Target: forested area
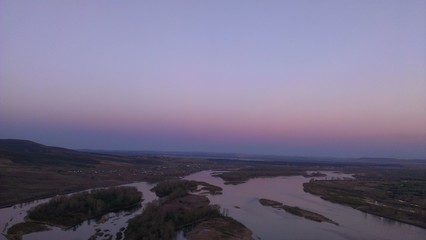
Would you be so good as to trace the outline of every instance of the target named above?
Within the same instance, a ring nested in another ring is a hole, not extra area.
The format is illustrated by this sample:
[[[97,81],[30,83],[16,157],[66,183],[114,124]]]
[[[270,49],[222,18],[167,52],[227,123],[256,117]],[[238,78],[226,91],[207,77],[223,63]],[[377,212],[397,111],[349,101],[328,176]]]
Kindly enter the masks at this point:
[[[49,202],[37,206],[29,211],[28,214],[29,219],[35,221],[39,221],[61,226],[70,227],[78,224],[88,219],[103,215],[108,212],[120,210],[134,206],[141,202],[143,194],[133,187],[112,187],[114,188],[92,190],[74,194],[69,196],[60,196],[52,198]]]
[[[219,207],[215,205],[209,205],[209,201],[206,196],[194,195],[188,193],[188,191],[192,191],[197,189],[197,182],[184,180],[170,180],[160,183],[152,189],[158,197],[162,197],[159,201],[148,204],[144,210],[143,213],[130,220],[127,228],[125,232],[126,239],[174,239],[176,230],[185,226],[209,219],[221,216]]]

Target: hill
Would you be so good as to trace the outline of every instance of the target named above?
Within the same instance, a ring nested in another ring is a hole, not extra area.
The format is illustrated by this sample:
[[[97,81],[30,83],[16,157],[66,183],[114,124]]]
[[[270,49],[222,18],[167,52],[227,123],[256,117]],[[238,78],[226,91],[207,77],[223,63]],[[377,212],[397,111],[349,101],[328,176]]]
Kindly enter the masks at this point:
[[[27,140],[13,139],[0,139],[0,160],[7,160],[14,164],[24,166],[45,167],[61,167],[88,168],[105,166],[108,167],[117,166],[121,167],[126,166],[138,165],[142,164],[157,165],[161,162],[153,157],[125,156],[112,153],[86,152],[74,150],[58,147],[48,146]]]
[[[99,163],[99,160],[94,159],[95,155],[87,153],[84,153],[68,149],[56,147],[47,146],[27,140],[9,139],[0,139],[0,159],[7,159],[17,164],[40,166],[44,165],[57,166],[64,166],[89,167]]]

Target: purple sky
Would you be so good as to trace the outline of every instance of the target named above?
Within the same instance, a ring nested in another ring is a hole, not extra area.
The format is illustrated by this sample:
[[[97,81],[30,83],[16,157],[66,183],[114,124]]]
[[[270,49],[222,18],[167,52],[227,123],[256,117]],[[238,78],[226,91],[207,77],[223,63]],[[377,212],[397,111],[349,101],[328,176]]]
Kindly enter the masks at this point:
[[[73,148],[232,152],[317,156],[426,158],[426,0],[318,1],[250,1],[246,0],[178,1],[15,1],[1,0],[0,5],[0,138],[18,138],[34,140],[45,144]]]

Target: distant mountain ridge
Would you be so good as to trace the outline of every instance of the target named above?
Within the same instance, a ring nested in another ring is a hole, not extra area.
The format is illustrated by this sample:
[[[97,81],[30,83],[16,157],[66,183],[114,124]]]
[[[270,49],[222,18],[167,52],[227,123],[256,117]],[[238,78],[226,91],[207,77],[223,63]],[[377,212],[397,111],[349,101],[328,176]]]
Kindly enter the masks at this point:
[[[80,167],[89,167],[99,163],[99,161],[94,159],[95,154],[84,153],[69,149],[57,147],[48,146],[27,140],[13,139],[0,139],[0,159],[6,159],[10,160],[14,163],[28,165],[66,166],[65,165]]]
[[[68,152],[77,152],[77,151],[64,148],[48,146],[37,143],[29,140],[13,139],[0,139],[0,152],[1,150],[10,151],[29,152],[36,153],[45,153],[57,151]]]
[[[164,156],[180,158],[182,157],[187,158],[198,158],[212,160],[229,160],[252,161],[284,162],[293,163],[339,163],[346,164],[351,163],[361,164],[366,163],[389,164],[398,164],[407,162],[416,163],[414,162],[423,163],[426,159],[404,159],[381,157],[361,157],[357,158],[349,157],[319,157],[283,155],[263,154],[231,153],[211,152],[193,152],[177,151],[131,150],[124,150],[80,149],[79,151],[91,153],[106,154],[121,156]]]
[[[415,163],[423,163],[425,159],[406,159],[365,157],[359,158],[342,158],[320,157],[287,156],[256,154],[230,153],[194,152],[153,151],[136,151],[114,150],[92,150],[88,149],[80,150],[74,150],[60,147],[48,146],[27,140],[15,139],[0,139],[0,159],[8,159],[17,164],[33,165],[90,167],[100,163],[103,160],[138,163],[139,161],[133,158],[137,156],[143,156],[146,158],[154,158],[160,156],[165,156],[175,158],[195,158],[206,159],[220,162],[222,160],[227,161],[231,160],[246,161],[264,161],[273,162],[304,163],[329,163],[346,164],[351,163],[357,165],[363,164],[394,165],[403,164],[408,162]]]

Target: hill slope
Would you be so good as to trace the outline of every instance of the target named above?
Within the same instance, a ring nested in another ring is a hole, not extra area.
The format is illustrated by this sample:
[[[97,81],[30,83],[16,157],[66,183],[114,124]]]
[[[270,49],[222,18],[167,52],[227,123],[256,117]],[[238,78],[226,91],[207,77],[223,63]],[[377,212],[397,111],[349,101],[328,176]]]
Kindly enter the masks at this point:
[[[18,164],[38,166],[48,165],[53,166],[66,166],[89,167],[99,163],[99,161],[94,159],[95,154],[84,153],[68,149],[56,147],[47,146],[26,140],[10,139],[0,139],[0,159],[7,159]]]

